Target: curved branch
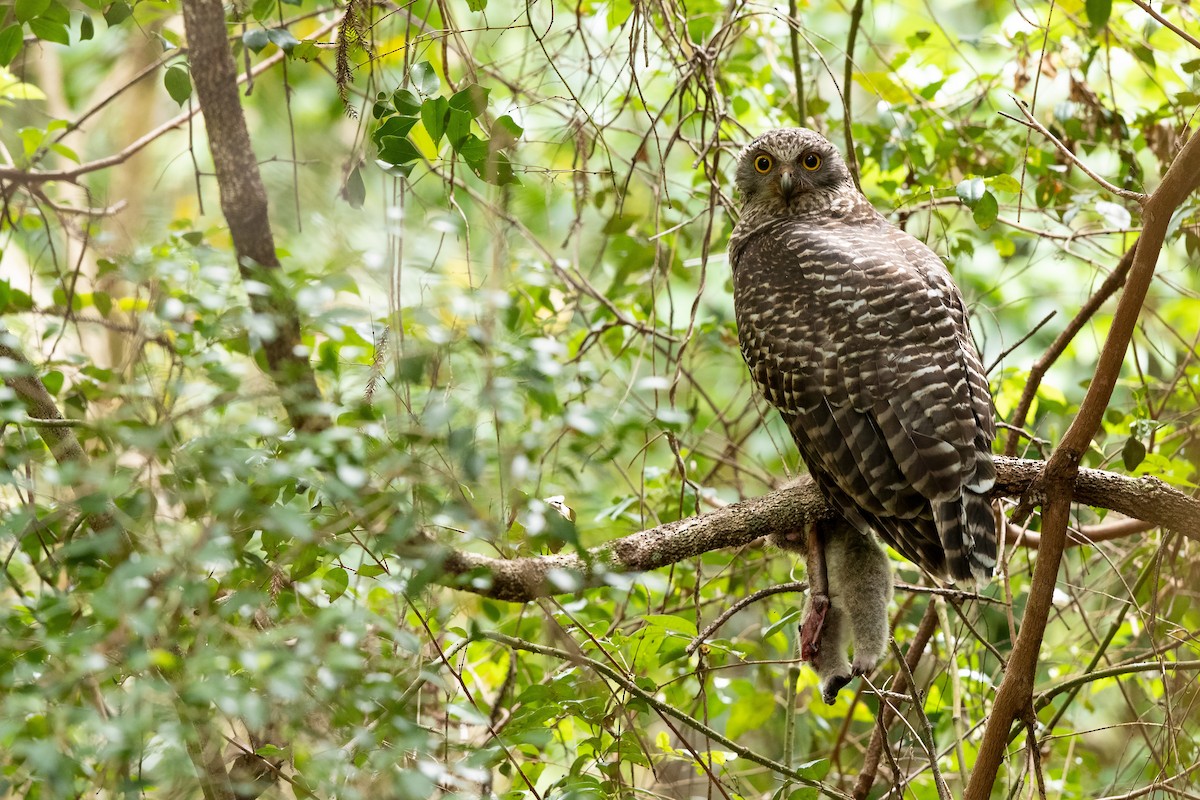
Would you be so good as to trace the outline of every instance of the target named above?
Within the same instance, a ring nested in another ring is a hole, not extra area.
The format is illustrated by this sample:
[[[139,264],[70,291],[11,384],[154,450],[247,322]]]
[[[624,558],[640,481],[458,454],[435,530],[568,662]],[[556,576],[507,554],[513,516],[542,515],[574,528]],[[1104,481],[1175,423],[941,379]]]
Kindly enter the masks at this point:
[[[505,559],[445,548],[429,540],[424,548],[426,557],[442,561],[442,571],[436,582],[495,599],[523,603],[539,597],[568,593],[605,584],[611,574],[643,572],[661,568],[716,549],[744,546],[762,537],[804,530],[833,513],[811,481],[807,481],[707,513],[655,527],[604,543],[581,554],[561,554]],[[1074,499],[1083,504],[1115,511],[1200,540],[1200,502],[1151,477],[1133,478],[1099,470],[1081,469],[1074,483]],[[995,457],[998,479],[995,496],[1019,497],[1028,491],[1045,466],[1044,461]]]
[[[742,598],[728,607],[702,631],[700,631],[690,644],[685,649],[685,655],[691,655],[727,621],[748,606],[766,597],[782,593],[807,591],[808,585],[807,581],[794,581],[765,588]]]
[[[1035,711],[1045,708],[1057,695],[1105,678],[1118,677],[1138,672],[1152,671],[1195,670],[1200,669],[1200,660],[1187,660],[1183,661],[1151,661],[1127,664],[1120,664],[1078,675],[1057,684],[1040,693],[1035,702]]]

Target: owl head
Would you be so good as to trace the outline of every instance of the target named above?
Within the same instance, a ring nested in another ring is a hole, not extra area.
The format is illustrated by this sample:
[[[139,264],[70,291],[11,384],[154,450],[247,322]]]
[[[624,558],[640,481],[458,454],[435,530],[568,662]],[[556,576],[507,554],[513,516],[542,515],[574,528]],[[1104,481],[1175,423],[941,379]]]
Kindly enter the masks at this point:
[[[805,128],[784,128],[769,131],[755,138],[740,154],[736,174],[736,184],[748,203],[766,201],[791,206],[796,199],[804,206],[803,199],[812,195],[837,193],[854,184],[839,151],[820,134]]]

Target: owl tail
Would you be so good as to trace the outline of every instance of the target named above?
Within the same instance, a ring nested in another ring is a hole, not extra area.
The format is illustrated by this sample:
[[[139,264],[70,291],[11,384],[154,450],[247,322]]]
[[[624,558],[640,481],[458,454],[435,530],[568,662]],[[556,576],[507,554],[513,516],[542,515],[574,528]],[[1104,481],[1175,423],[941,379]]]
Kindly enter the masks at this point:
[[[994,574],[997,562],[997,542],[995,516],[987,495],[965,487],[959,499],[934,503],[935,522],[946,556],[946,569],[948,576],[958,584],[986,584]]]

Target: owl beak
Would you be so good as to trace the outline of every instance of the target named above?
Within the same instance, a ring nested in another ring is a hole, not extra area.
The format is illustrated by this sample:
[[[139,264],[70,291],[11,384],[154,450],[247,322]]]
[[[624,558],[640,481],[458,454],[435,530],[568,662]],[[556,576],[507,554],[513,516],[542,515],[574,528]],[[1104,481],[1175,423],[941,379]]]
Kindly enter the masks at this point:
[[[793,191],[794,187],[792,174],[790,170],[785,170],[780,173],[779,183],[780,189],[785,199],[789,199]]]

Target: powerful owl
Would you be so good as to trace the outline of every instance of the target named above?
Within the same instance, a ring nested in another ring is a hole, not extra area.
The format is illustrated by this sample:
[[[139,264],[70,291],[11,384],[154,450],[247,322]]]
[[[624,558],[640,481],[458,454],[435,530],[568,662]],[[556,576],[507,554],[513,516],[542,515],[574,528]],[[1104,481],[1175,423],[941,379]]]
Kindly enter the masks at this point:
[[[857,189],[839,152],[815,131],[799,128],[769,131],[752,141],[740,155],[735,179],[744,201],[729,247],[740,350],[761,392],[781,413],[816,484],[845,522],[826,533],[836,547],[854,554],[842,576],[830,556],[829,591],[836,612],[840,587],[857,641],[862,626],[853,617],[857,593],[868,592],[860,568],[866,563],[878,568],[872,531],[931,574],[961,582],[990,579],[996,564],[996,528],[988,493],[996,480],[991,451],[995,423],[988,386],[971,334],[962,297],[939,257],[923,243],[885,220]],[[882,639],[873,619],[856,643],[855,672],[873,667],[886,641],[886,615]],[[859,534],[863,542],[837,540],[837,529]],[[831,620],[837,648],[843,635],[836,614]],[[843,652],[836,663],[819,672],[844,671]]]

